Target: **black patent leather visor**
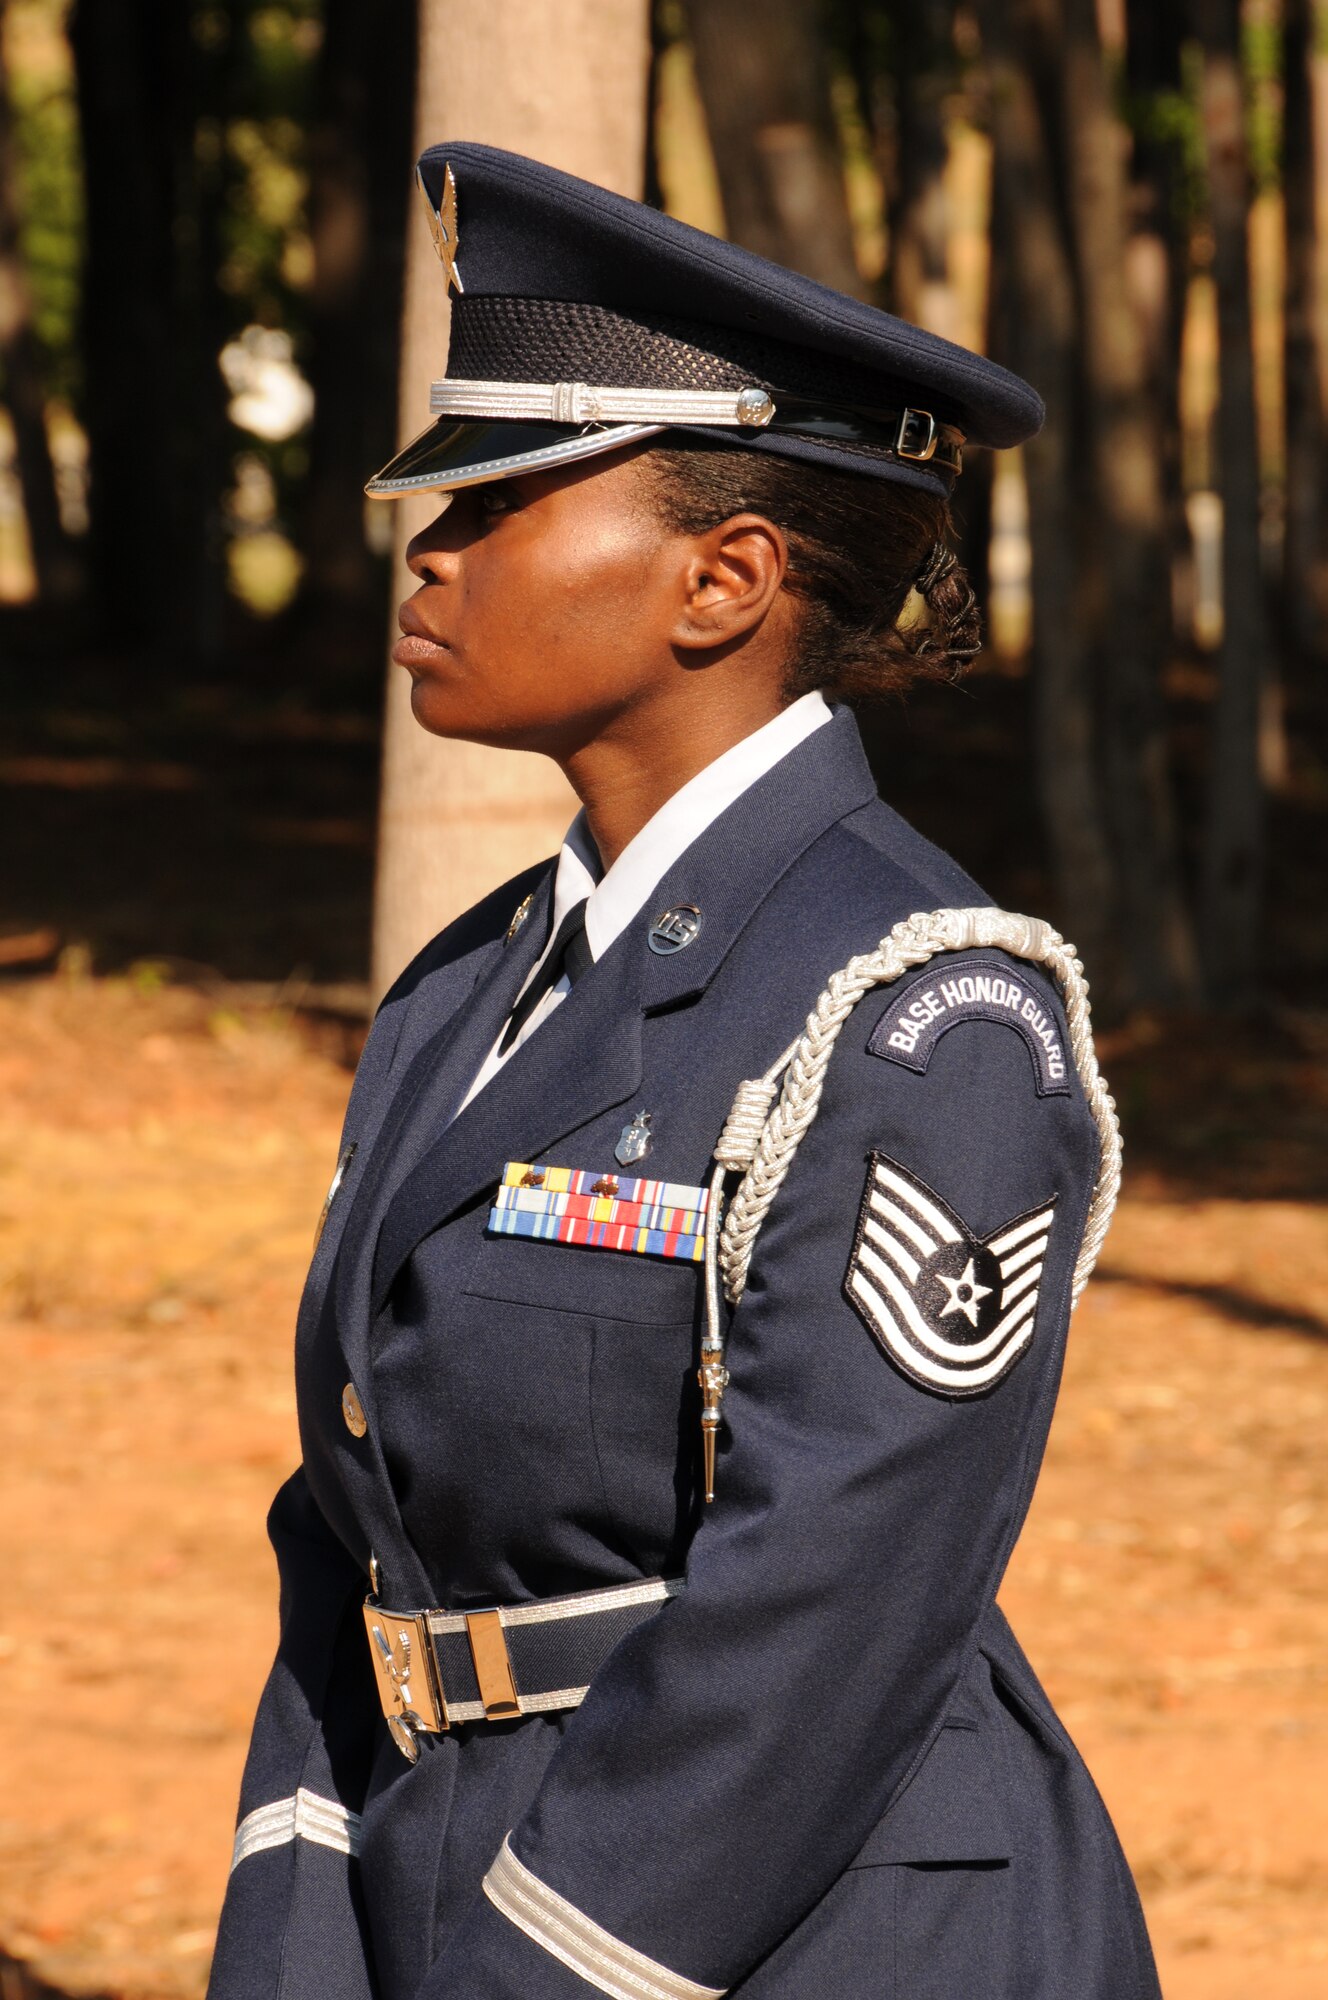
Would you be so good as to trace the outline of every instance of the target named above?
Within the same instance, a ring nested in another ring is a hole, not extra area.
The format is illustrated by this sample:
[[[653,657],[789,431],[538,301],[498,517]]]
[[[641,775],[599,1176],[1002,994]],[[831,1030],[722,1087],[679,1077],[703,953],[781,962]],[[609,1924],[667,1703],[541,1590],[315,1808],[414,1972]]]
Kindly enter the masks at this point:
[[[575,425],[534,422],[439,419],[408,445],[366,483],[364,491],[369,498],[393,499],[417,492],[443,492],[570,463],[610,451],[661,431],[663,424]]]

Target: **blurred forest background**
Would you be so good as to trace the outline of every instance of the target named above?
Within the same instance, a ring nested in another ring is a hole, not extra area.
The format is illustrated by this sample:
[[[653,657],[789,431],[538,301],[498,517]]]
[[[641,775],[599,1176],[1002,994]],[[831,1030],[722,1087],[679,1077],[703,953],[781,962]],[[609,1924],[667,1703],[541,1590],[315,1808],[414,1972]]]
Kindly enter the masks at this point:
[[[384,665],[408,509],[365,504],[362,481],[428,419],[427,388],[445,353],[445,296],[410,179],[418,140],[455,135],[530,149],[994,356],[1036,383],[1049,419],[1021,453],[969,452],[955,507],[962,552],[988,611],[988,645],[967,681],[862,719],[883,793],[1011,907],[1049,914],[1085,958],[1127,1137],[1127,1199],[1082,1314],[1042,1487],[1003,1596],[1119,1816],[1175,2000],[1309,1999],[1328,1968],[1328,1617],[1313,1584],[1328,1552],[1328,1148],[1323,872],[1328,759],[1328,0],[0,0],[0,1108],[0,1323],[14,1358],[4,1483],[12,1605],[0,1614],[0,1992],[179,1996],[202,1991],[243,1741],[271,1638],[261,1510],[295,1453],[287,1348],[300,1267],[372,993],[424,935],[557,837],[566,798],[528,759],[483,763],[398,733]],[[89,1613],[79,1634],[40,1615],[58,1576]]]
[[[1328,24],[1314,0],[1025,0],[1006,6],[769,0],[754,20],[741,0],[661,0],[653,12],[639,190],[673,212],[990,353],[1033,378],[1049,406],[1044,433],[1020,455],[972,453],[957,496],[965,555],[990,611],[989,702],[952,699],[870,724],[882,783],[973,864],[1001,901],[1048,910],[1077,942],[1106,1007],[1228,1008],[1307,998],[1325,969],[1314,879],[1325,806],[1323,661],[1328,648]],[[157,954],[256,977],[358,978],[366,968],[368,849],[352,830],[371,805],[391,582],[392,509],[365,505],[361,482],[395,445],[418,20],[411,3],[6,0],[0,49],[0,694],[13,868],[0,955],[85,947],[103,967]],[[226,874],[237,851],[293,846],[266,878],[276,906],[228,934]],[[199,766],[267,830],[221,823]],[[950,777],[906,733],[932,726]]]

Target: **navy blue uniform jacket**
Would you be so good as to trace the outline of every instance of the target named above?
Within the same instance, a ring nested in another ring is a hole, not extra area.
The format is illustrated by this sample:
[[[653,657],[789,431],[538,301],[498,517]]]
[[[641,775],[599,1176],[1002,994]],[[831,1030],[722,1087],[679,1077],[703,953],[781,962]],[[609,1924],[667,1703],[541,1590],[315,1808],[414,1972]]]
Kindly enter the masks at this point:
[[[1025,1037],[975,1015],[939,1037],[925,1072],[868,1051],[871,1032],[901,987],[869,994],[839,1039],[820,1111],[767,1218],[729,1334],[730,1383],[714,1505],[698,1505],[698,1268],[690,1263],[486,1233],[487,1211],[506,1161],[611,1170],[621,1129],[642,1108],[653,1114],[649,1175],[699,1185],[740,1079],[759,1075],[797,1033],[831,973],[914,911],[987,902],[970,879],[878,799],[851,714],[842,709],[719,817],[670,870],[649,905],[459,1117],[451,1118],[547,938],[553,864],[531,870],[455,921],[404,972],[377,1014],[350,1096],[344,1143],[357,1147],[314,1257],[298,1318],[296,1367],[304,1465],[278,1493],[269,1522],[281,1574],[281,1642],[255,1725],[239,1810],[269,1834],[232,1871],[213,1972],[211,2000],[589,2000],[596,1986],[502,1914],[481,1887],[504,1841],[543,1885],[660,1972],[638,1991],[795,2000],[1132,2000],[1158,1991],[1135,1889],[1099,1796],[994,1601],[1038,1471],[1061,1371],[1071,1277],[1098,1162],[1097,1134],[1077,1082],[1043,1095]],[[685,1577],[685,1589],[615,1647],[577,1711],[464,1725],[429,1739],[412,1767],[389,1740],[371,1675],[361,1611],[371,1550],[390,1606],[477,1609],[658,1577]],[[933,1393],[893,1363],[844,1292],[871,1155],[901,1163],[981,1237],[1055,1198],[1032,1341],[996,1387],[961,1399]],[[646,948],[652,917],[679,903],[703,912],[700,936],[670,957]],[[1053,988],[1012,960],[1008,967],[1059,1023]],[[340,1410],[345,1383],[357,1385],[368,1428],[353,1436]],[[514,905],[530,893],[531,918],[506,941]]]

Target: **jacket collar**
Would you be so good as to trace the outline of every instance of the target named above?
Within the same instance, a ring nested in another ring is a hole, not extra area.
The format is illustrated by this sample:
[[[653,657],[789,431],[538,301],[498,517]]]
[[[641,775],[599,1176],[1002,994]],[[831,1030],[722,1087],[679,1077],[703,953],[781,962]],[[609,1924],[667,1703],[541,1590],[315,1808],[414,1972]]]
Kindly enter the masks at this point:
[[[851,709],[838,705],[830,723],[816,731],[738,798],[667,872],[646,909],[626,931],[647,954],[641,1001],[647,1013],[679,1003],[705,991],[734,943],[789,866],[828,828],[877,797],[876,788]],[[661,914],[688,904],[701,912],[701,929],[691,945],[662,956],[647,947],[651,927]]]
[[[419,1157],[386,1202],[377,1202],[365,1220],[378,1228],[368,1307],[375,1314],[416,1244],[498,1179],[505,1161],[536,1159],[557,1140],[633,1096],[641,1079],[642,1015],[680,1004],[706,990],[739,935],[789,866],[828,828],[877,796],[851,710],[839,708],[830,724],[816,731],[729,807],[671,868],[648,905],[537,1031]],[[506,1017],[520,981],[489,974],[462,1010],[464,1024],[423,1054],[452,1100],[466,1088]],[[650,930],[661,913],[686,905],[700,911],[701,927],[691,943],[667,956],[650,949]],[[528,928],[542,940],[547,918],[537,926],[534,909]],[[386,1123],[375,1156],[393,1142]],[[401,1134],[404,1112],[392,1124]]]

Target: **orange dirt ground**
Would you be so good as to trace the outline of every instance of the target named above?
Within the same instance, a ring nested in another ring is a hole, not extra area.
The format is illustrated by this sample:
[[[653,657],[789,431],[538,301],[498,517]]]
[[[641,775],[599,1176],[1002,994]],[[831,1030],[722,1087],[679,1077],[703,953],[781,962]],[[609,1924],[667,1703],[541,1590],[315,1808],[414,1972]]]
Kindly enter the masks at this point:
[[[290,1334],[311,1228],[331,1167],[348,1079],[338,1036],[150,982],[55,979],[0,988],[0,1319],[5,1360],[0,1637],[0,1992],[23,1991],[15,1960],[64,1992],[191,1997],[205,1982],[247,1729],[273,1640],[273,1572],[262,1532],[266,1503],[295,1458]],[[1328,1611],[1321,1582],[1328,1545],[1328,1233],[1323,1206],[1279,1191],[1241,1200],[1151,1171],[1135,1175],[1073,1334],[1067,1380],[1035,1506],[1002,1598],[1105,1791],[1144,1892],[1169,2000],[1307,2000],[1328,1990]]]

